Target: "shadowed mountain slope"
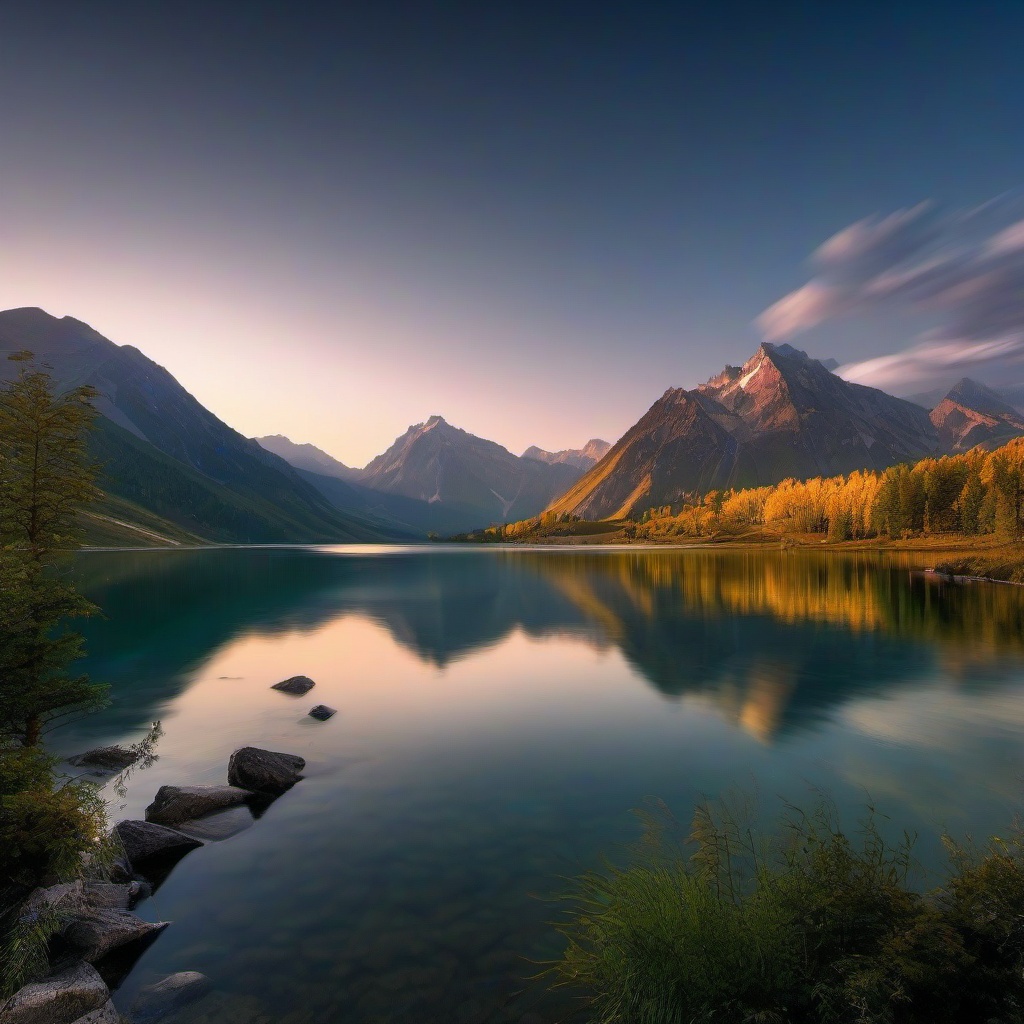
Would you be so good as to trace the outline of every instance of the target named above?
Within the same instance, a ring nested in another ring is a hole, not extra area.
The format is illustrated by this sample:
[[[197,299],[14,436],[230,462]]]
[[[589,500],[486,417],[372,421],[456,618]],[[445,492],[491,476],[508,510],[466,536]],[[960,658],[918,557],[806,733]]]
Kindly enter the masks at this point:
[[[101,414],[92,442],[93,454],[104,466],[101,484],[105,489],[210,540],[241,542],[322,542],[384,539],[390,531],[382,524],[344,515],[285,461],[227,426],[193,397],[164,369],[131,346],[117,346],[84,323],[70,317],[56,318],[34,307],[0,311],[0,376],[11,376],[16,368],[3,357],[14,351],[28,349],[49,366],[59,388],[66,389],[87,383],[99,391],[96,407]]]

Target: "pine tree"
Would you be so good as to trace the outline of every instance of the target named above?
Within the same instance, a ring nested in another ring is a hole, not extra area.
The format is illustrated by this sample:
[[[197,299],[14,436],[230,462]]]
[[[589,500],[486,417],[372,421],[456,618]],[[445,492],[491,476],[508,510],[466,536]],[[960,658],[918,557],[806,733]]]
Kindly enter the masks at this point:
[[[93,613],[94,609],[61,575],[59,561],[79,541],[78,513],[95,497],[94,472],[87,455],[87,433],[95,413],[90,403],[96,392],[82,386],[59,396],[48,372],[35,364],[30,353],[20,352],[9,358],[20,364],[16,377],[0,389],[0,659],[0,744],[38,745],[46,723],[66,712],[91,708],[102,702],[104,689],[66,671],[67,666],[81,656],[81,638],[65,628],[68,619]]]

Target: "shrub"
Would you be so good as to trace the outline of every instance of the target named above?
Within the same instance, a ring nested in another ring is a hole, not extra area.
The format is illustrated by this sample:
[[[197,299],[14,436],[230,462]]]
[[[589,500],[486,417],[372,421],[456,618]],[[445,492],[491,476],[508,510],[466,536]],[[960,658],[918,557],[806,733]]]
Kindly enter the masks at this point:
[[[569,916],[557,926],[568,941],[562,958],[550,968],[557,983],[583,988],[596,1024],[919,1024],[1021,1020],[1024,1007],[1024,849],[1018,841],[995,841],[982,854],[950,844],[952,876],[942,888],[925,894],[911,887],[913,836],[886,843],[871,807],[853,835],[844,832],[832,807],[824,802],[809,816],[790,808],[773,835],[759,835],[726,807],[701,806],[681,844],[671,840],[664,816],[645,815],[645,837],[626,867],[609,866],[578,878],[566,899]]]

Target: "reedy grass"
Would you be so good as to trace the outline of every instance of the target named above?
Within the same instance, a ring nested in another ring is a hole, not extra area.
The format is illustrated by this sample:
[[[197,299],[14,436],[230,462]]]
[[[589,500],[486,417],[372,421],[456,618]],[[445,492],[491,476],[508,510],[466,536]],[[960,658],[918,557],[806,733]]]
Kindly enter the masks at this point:
[[[949,881],[927,894],[909,884],[920,872],[913,858],[914,835],[891,844],[881,834],[876,810],[870,806],[852,834],[842,830],[835,808],[823,798],[809,815],[789,805],[771,833],[752,830],[746,809],[702,803],[682,839],[664,808],[640,812],[645,831],[627,866],[608,865],[578,877],[563,898],[568,914],[556,925],[567,940],[562,958],[548,968],[554,981],[586,992],[588,1019],[597,1024],[926,1024],[1024,1021],[1024,851],[1016,831],[1010,840],[994,840],[982,850],[947,842],[951,860]]]

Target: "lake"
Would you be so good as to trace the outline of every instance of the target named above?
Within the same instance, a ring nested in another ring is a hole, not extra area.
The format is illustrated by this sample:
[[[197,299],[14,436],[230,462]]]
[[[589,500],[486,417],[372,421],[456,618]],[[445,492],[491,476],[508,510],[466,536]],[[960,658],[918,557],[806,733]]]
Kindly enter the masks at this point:
[[[160,784],[224,784],[230,752],[243,744],[296,753],[307,759],[306,777],[249,827],[186,856],[138,913],[173,923],[140,960],[115,998],[126,1007],[138,987],[173,971],[202,970],[232,1010],[214,1019],[287,1024],[550,1022],[565,1019],[577,1002],[532,979],[561,948],[553,926],[566,878],[623,855],[640,830],[633,809],[656,797],[686,823],[697,800],[739,792],[756,801],[755,816],[774,820],[784,799],[809,808],[824,791],[852,827],[868,802],[878,806],[889,834],[918,831],[922,868],[941,871],[940,831],[984,837],[1005,829],[1021,805],[1024,750],[1024,590],[1007,585],[948,585],[913,570],[929,559],[870,552],[454,548],[437,546],[86,552],[77,557],[81,584],[107,616],[87,623],[88,673],[112,686],[110,708],[54,733],[54,749],[65,755],[102,744],[136,742],[159,720],[156,764],[131,775],[122,793],[107,790],[113,818],[141,817]],[[318,683],[304,698],[273,691],[270,684],[300,673]],[[339,709],[327,723],[306,716],[319,702]],[[245,810],[221,821],[226,834],[249,820]]]

